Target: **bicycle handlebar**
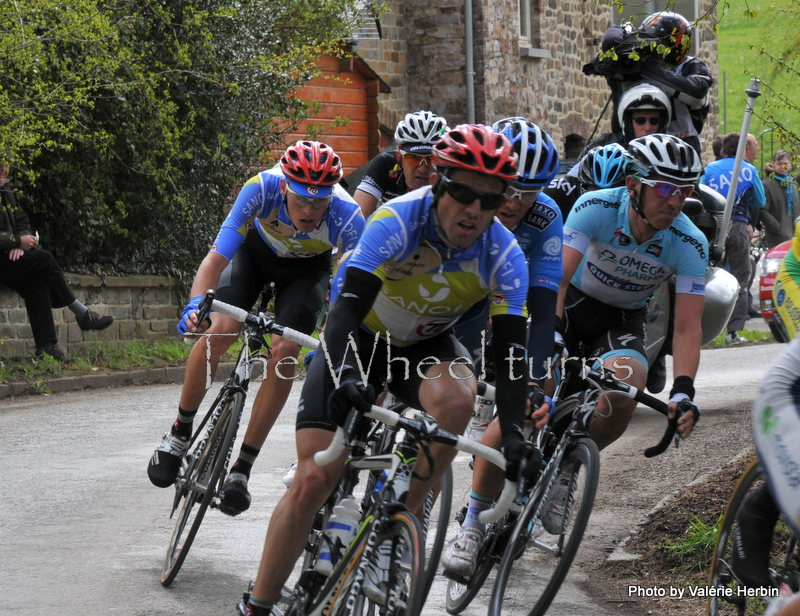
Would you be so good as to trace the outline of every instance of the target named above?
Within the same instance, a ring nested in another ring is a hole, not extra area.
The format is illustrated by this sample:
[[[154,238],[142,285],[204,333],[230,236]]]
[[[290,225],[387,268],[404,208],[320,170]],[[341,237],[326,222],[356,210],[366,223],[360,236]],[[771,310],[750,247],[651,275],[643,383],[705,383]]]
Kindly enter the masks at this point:
[[[426,435],[433,440],[451,445],[460,451],[481,457],[504,470],[506,465],[504,456],[498,451],[462,436],[454,435],[440,428],[433,422],[423,423],[408,419],[389,409],[373,405],[370,410],[365,416],[382,422],[392,427],[397,426],[410,430],[415,434]],[[517,484],[506,479],[502,493],[492,508],[481,513],[479,518],[482,523],[489,523],[497,520],[504,514],[516,495]],[[333,462],[341,456],[347,448],[344,440],[345,436],[343,427],[337,427],[332,442],[326,450],[318,452],[314,455],[314,460],[317,465],[324,466]]]
[[[678,420],[680,413],[676,413],[674,417],[669,418],[669,405],[637,388],[622,381],[617,380],[609,369],[605,368],[601,371],[587,368],[583,377],[598,388],[618,392],[659,412],[668,418],[666,430],[660,442],[656,445],[645,450],[644,455],[649,458],[662,454],[667,449],[677,430]]]
[[[252,314],[245,310],[213,298],[213,290],[207,293],[205,301],[209,301],[210,310],[232,318],[239,322],[248,324],[261,330],[265,333],[277,334],[288,340],[314,350],[318,349],[319,341],[311,336],[297,330],[279,325],[272,319],[263,313],[256,315]]]

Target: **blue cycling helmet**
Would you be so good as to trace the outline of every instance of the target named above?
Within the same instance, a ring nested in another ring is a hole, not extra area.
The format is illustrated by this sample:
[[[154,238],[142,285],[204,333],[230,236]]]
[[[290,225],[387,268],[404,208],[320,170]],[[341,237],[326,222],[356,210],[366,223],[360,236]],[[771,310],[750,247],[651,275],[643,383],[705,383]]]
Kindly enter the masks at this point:
[[[532,189],[547,187],[556,174],[559,168],[559,157],[557,149],[550,136],[538,126],[522,117],[512,117],[497,121],[492,126],[494,131],[503,135],[509,140],[519,157],[518,166],[518,176],[513,183],[523,188]]]
[[[589,151],[580,161],[577,176],[581,184],[593,186],[599,189],[621,186],[625,180],[632,157],[623,146],[617,143],[613,143],[602,146],[598,146]]]

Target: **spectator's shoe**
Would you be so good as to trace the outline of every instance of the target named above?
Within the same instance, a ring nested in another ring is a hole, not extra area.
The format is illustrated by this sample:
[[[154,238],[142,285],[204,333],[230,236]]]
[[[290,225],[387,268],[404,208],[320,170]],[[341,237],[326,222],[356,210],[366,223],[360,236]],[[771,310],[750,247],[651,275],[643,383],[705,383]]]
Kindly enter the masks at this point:
[[[451,539],[441,557],[441,561],[447,573],[451,573],[462,578],[469,578],[474,572],[478,553],[484,537],[484,532],[474,528],[462,528],[455,537]]]
[[[748,339],[740,335],[736,332],[729,332],[725,338],[725,343],[729,345],[739,344],[748,342]]]
[[[662,356],[657,358],[649,369],[647,377],[647,382],[646,386],[647,390],[654,394],[659,393],[665,388],[667,374],[666,367],[666,361],[664,356]]]
[[[544,512],[541,518],[544,529],[549,533],[555,535],[560,534],[569,522],[572,506],[574,502],[573,493],[576,481],[574,464],[566,464],[560,471],[555,483],[551,488],[544,506]]]
[[[93,330],[98,331],[103,330],[110,326],[115,320],[113,316],[105,315],[100,315],[96,312],[90,309],[89,309],[83,317],[77,321],[80,329],[84,331]]]
[[[44,355],[48,355],[57,361],[63,363],[71,363],[75,361],[73,357],[67,356],[60,348],[57,344],[49,345],[36,350],[35,355],[38,358],[43,358]]]
[[[387,605],[387,592],[389,584],[389,576],[391,549],[391,544],[388,540],[381,543],[375,550],[365,569],[365,575],[362,587],[363,594],[371,601],[378,605]],[[404,575],[406,580],[411,568],[410,553],[403,545],[403,552],[398,575]]]
[[[227,477],[220,492],[220,502],[219,509],[224,513],[231,516],[235,516],[249,508],[251,502],[251,498],[248,488],[248,478],[244,473],[238,472],[232,472]]]
[[[181,465],[182,460],[188,449],[190,439],[174,436],[169,433],[164,436],[162,443],[154,452],[148,466],[148,475],[152,483],[158,487],[165,488],[174,484]]]
[[[291,485],[295,476],[296,471],[298,463],[298,460],[294,460],[290,468],[283,477],[282,481],[288,490]]]

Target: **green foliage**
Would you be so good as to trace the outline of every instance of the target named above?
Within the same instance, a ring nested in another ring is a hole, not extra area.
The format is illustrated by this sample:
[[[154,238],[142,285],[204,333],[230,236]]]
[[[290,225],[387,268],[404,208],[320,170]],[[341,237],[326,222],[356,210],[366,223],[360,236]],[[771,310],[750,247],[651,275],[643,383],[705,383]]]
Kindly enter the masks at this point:
[[[293,92],[315,74],[314,63],[321,54],[337,50],[353,27],[353,0],[167,0],[156,4],[146,0],[19,0],[0,4],[0,154],[12,158],[17,195],[47,247],[66,269],[86,273],[162,273],[190,277],[211,243],[236,190],[267,158],[269,149],[283,147],[283,137],[304,117],[305,106]]]
[[[756,101],[750,132],[757,136],[762,135],[762,155],[757,167],[769,161],[774,150],[781,149],[796,152],[800,146],[800,103],[796,95],[800,71],[800,6],[792,0],[726,0],[724,7],[718,7],[719,29],[719,43],[718,48],[721,121],[727,110],[727,126],[721,125],[720,132],[740,131],[746,102],[745,90],[753,77],[761,80],[760,88],[762,95]],[[727,78],[727,89],[723,88],[723,72]]]
[[[689,527],[686,531],[684,541],[677,543],[673,543],[667,539],[663,540],[661,546],[675,563],[677,561],[677,568],[682,571],[690,572],[695,570],[702,571],[707,570],[716,540],[718,529],[722,516],[715,522],[711,524],[707,524],[696,515],[693,515]]]

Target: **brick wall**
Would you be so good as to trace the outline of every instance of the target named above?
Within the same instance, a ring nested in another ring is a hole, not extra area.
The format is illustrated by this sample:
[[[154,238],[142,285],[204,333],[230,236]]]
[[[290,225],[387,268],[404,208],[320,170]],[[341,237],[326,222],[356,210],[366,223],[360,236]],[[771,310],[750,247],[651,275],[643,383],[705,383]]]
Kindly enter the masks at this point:
[[[115,316],[116,320],[110,327],[100,332],[80,330],[71,311],[67,308],[53,310],[60,347],[69,354],[101,343],[105,346],[115,348],[128,341],[151,342],[156,339],[173,336],[180,313],[177,281],[171,278],[156,276],[104,277],[76,275],[67,273],[66,277],[77,298],[83,303],[101,313]],[[12,290],[0,285],[0,357],[12,357],[32,354],[35,348],[23,300]]]
[[[473,12],[476,122],[490,124],[503,116],[522,115],[540,124],[563,149],[564,138],[573,132],[589,138],[608,98],[608,88],[603,78],[584,76],[580,69],[599,52],[602,35],[611,23],[612,6],[587,0],[529,0],[534,20],[531,49],[520,48],[518,0],[473,0]],[[383,41],[360,41],[357,52],[392,88],[392,94],[379,96],[381,123],[393,129],[405,112],[428,109],[444,116],[452,127],[467,120],[464,0],[389,0],[387,13],[382,17]],[[713,21],[702,21],[694,37],[699,43],[699,57],[709,63],[713,75],[717,75],[716,40],[711,28]],[[711,161],[710,142],[719,124],[716,83],[710,94],[712,109],[702,136],[707,140],[703,158]],[[713,0],[698,0],[699,14],[715,16]],[[597,135],[610,130],[610,109],[597,129]]]

